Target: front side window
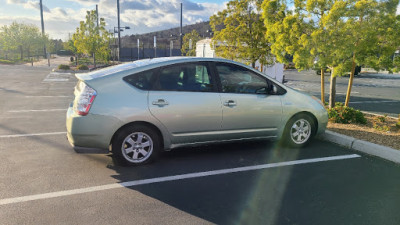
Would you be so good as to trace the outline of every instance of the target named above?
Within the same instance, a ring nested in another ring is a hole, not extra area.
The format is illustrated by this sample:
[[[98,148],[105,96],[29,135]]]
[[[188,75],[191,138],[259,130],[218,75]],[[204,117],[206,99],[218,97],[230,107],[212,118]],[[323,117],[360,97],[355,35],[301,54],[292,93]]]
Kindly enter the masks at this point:
[[[179,91],[202,92],[209,92],[213,90],[212,80],[207,66],[202,64],[197,64],[193,63],[191,64],[183,64],[166,67],[160,69],[159,74],[159,89],[167,91]]]
[[[256,94],[262,90],[265,92],[268,86],[266,78],[263,77],[245,68],[239,66],[228,64],[216,64],[216,67],[221,83],[222,92],[227,93],[235,93]]]

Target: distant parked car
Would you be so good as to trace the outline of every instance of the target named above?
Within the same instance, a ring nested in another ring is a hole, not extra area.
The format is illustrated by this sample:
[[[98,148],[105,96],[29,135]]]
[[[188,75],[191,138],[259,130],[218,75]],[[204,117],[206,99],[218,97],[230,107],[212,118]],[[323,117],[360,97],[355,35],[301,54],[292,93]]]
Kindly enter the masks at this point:
[[[354,75],[357,76],[359,76],[361,71],[362,66],[361,68],[361,66],[357,66],[355,67],[355,71]],[[317,75],[321,75],[321,69],[319,68],[313,68],[313,69],[316,73]],[[329,68],[325,67],[324,74],[327,73],[329,73],[330,75],[331,72]],[[348,74],[347,72],[345,76],[349,76],[350,75],[350,71]]]
[[[285,86],[275,81],[271,78],[248,66],[229,60],[210,58],[171,57],[141,60],[104,69],[85,74],[76,74],[79,81],[75,88],[75,99],[68,109],[66,123],[69,143],[77,150],[86,150],[111,149],[113,156],[118,163],[126,165],[139,165],[152,161],[160,151],[172,149],[181,146],[188,146],[231,141],[280,138],[290,146],[301,147],[307,144],[315,134],[324,132],[328,119],[326,110],[318,99]]]

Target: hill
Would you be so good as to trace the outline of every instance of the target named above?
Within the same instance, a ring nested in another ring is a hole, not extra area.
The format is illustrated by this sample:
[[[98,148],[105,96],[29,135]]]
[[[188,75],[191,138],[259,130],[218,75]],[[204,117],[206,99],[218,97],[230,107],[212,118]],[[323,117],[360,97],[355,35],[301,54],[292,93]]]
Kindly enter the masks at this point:
[[[157,48],[169,48],[170,42],[172,39],[174,42],[174,49],[179,49],[179,41],[180,27],[159,31],[144,34],[128,35],[121,38],[122,47],[127,48],[137,48],[137,39],[139,39],[141,44],[140,45],[144,44],[144,48],[153,48],[154,36],[158,37],[157,38]],[[190,25],[183,26],[183,34],[189,33],[193,30],[195,30],[203,37],[210,37],[210,33],[206,31],[212,31],[208,21],[205,22],[202,22]]]

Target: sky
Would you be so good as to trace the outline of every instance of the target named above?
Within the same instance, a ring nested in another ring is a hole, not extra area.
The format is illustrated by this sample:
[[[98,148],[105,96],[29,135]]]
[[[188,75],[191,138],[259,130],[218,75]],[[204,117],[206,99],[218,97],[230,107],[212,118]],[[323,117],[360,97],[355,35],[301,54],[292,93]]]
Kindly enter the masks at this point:
[[[183,25],[193,24],[199,22],[208,21],[210,16],[224,9],[228,0],[120,0],[120,19],[121,27],[129,26],[131,28],[125,31],[120,35],[138,34],[178,27],[180,24],[180,3],[183,2]],[[57,39],[68,40],[69,36],[73,34],[78,26],[80,21],[85,20],[86,11],[95,9],[97,3],[99,11],[99,17],[104,18],[107,24],[107,29],[111,30],[117,26],[117,0],[42,0],[44,15],[44,22],[45,32],[52,38]],[[20,23],[31,24],[35,25],[41,29],[40,20],[40,11],[39,0],[0,0],[0,26],[9,25],[14,21]]]

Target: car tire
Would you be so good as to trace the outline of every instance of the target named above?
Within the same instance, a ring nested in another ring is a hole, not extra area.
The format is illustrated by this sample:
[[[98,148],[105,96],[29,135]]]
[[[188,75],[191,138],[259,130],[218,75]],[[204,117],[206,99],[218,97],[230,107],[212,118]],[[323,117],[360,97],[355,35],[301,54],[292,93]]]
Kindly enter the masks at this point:
[[[313,119],[309,116],[305,114],[299,114],[290,119],[286,125],[285,128],[282,139],[287,146],[291,147],[300,148],[306,146],[310,141],[314,135],[316,130],[315,125]]]
[[[161,148],[161,139],[157,133],[152,129],[142,125],[137,125],[133,126],[129,126],[120,131],[117,135],[112,144],[113,161],[117,164],[123,166],[136,166],[146,164],[151,162],[157,157],[159,152]]]

